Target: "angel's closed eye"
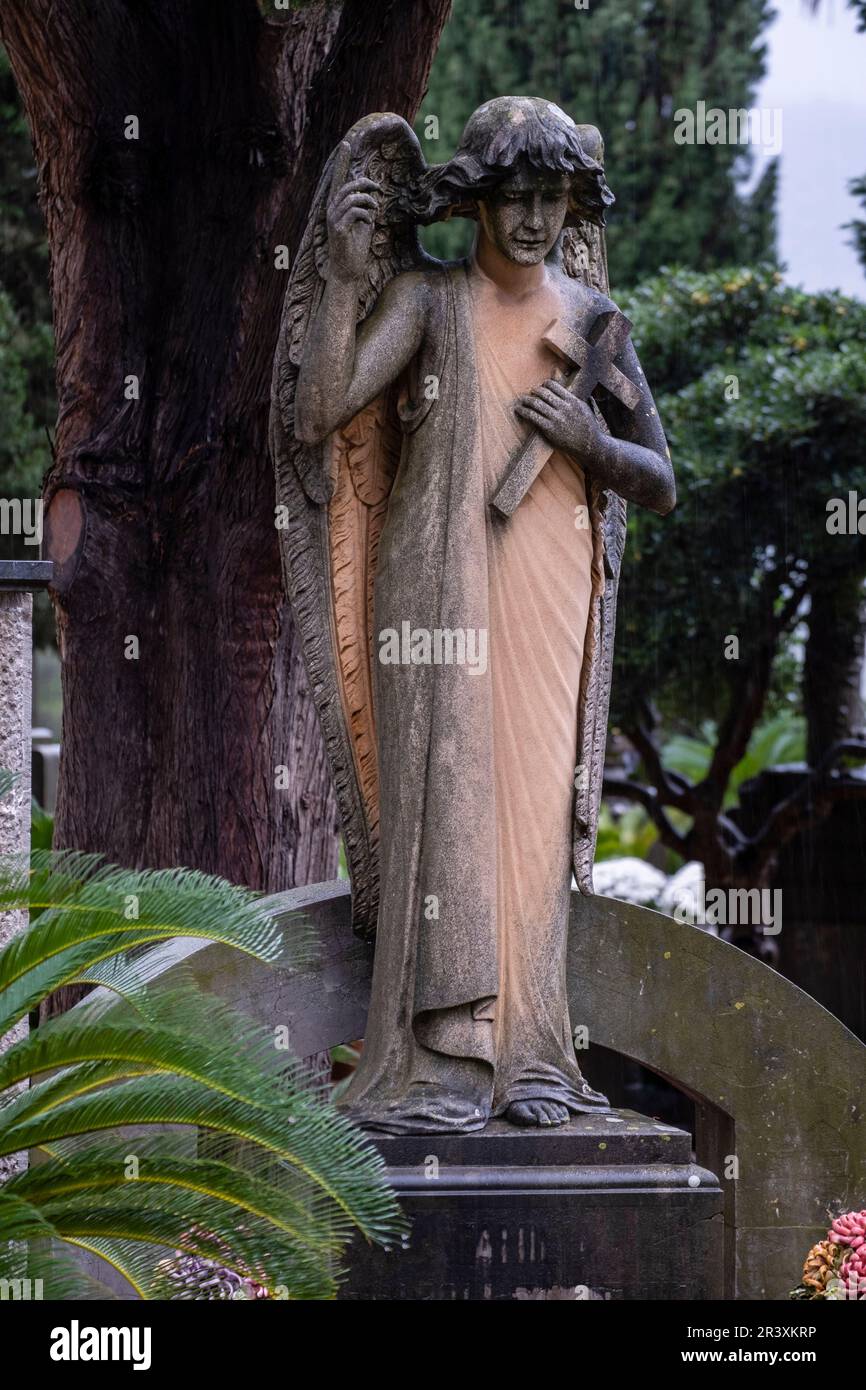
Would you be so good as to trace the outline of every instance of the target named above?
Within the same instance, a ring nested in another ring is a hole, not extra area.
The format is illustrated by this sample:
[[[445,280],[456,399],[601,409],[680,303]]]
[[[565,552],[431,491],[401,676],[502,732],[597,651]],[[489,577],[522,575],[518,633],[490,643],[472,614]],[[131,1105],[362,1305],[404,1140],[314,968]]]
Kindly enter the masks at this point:
[[[501,193],[500,197],[501,201],[512,203],[531,202],[535,195],[535,190],[519,190]],[[558,188],[544,188],[539,191],[544,201],[554,203],[559,201],[565,195],[565,191]]]

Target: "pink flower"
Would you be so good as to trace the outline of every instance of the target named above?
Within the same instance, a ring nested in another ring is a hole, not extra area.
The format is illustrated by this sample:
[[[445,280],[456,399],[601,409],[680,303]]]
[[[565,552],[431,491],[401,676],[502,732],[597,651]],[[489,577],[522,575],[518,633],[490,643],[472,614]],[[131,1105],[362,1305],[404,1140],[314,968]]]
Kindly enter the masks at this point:
[[[866,1302],[866,1211],[847,1213],[836,1218],[831,1229],[830,1238],[843,1248],[844,1252],[838,1276],[846,1298]]]
[[[866,1209],[859,1212],[849,1212],[838,1217],[834,1220],[827,1237],[835,1243],[847,1246],[854,1250],[859,1250],[866,1241]]]
[[[860,1301],[866,1301],[866,1262],[857,1262],[854,1258],[850,1258],[842,1264],[838,1277],[845,1291],[846,1299]]]

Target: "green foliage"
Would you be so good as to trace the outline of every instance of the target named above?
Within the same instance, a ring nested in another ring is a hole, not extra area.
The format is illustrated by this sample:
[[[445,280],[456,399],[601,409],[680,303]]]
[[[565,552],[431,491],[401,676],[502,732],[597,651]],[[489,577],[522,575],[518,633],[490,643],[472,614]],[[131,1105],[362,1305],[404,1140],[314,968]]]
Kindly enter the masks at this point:
[[[0,431],[0,489],[4,498],[39,496],[42,475],[49,460],[46,436],[34,419],[28,406],[34,369],[41,367],[40,357],[44,336],[44,325],[28,332],[23,328],[9,296],[0,284]]]
[[[734,768],[729,781],[724,805],[726,809],[736,804],[740,786],[769,768],[802,761],[805,757],[805,722],[801,717],[787,711],[775,715],[758,726],[753,732],[746,754]],[[717,740],[717,728],[708,722],[698,736],[678,734],[670,738],[663,747],[662,756],[665,767],[686,777],[693,783],[699,783],[708,771]]]
[[[330,1049],[330,1056],[333,1065],[342,1065],[351,1068],[347,1075],[337,1082],[333,1088],[333,1097],[337,1101],[347,1089],[351,1081],[355,1069],[360,1061],[361,1055],[359,1050],[348,1044],[343,1044]]]
[[[851,242],[862,265],[866,268],[866,221],[858,218],[845,225],[845,229],[852,232]],[[851,195],[858,199],[862,208],[866,211],[866,176],[852,180],[849,184],[849,191]]]
[[[50,306],[48,282],[48,252],[43,223],[38,203],[36,165],[27,124],[5,50],[0,44],[0,280],[28,325],[50,321]]]
[[[803,761],[805,757],[805,720],[787,708],[763,721],[753,731],[746,754],[736,765],[729,779],[723,809],[727,810],[737,804],[740,786],[770,768]],[[603,801],[599,821],[596,861],[628,856],[646,858],[660,836],[658,830],[643,806],[634,805],[618,816],[614,816],[608,804]],[[662,747],[662,764],[668,772],[679,773],[694,785],[699,783],[708,772],[717,741],[718,728],[708,720],[697,734],[676,733]],[[684,832],[690,824],[689,818],[672,809],[668,814],[677,831]],[[683,861],[672,851],[668,851],[667,872],[673,872]]]
[[[622,305],[635,323],[634,335],[669,437],[678,486],[679,506],[665,521],[633,509],[621,590],[613,717],[626,725],[647,694],[694,732],[706,719],[720,721],[743,663],[756,661],[763,642],[775,646],[794,630],[799,599],[819,577],[824,586],[866,574],[866,537],[827,534],[827,502],[854,489],[866,497],[866,465],[860,445],[866,426],[866,306],[835,293],[812,295],[786,287],[771,267],[699,273],[668,270],[640,286]],[[739,660],[724,658],[727,637],[739,639]]]
[[[38,851],[50,851],[53,843],[54,825],[54,817],[43,809],[35,798],[31,798],[31,833],[30,837],[31,853]],[[34,922],[41,913],[42,909],[35,907],[30,911],[30,921]],[[0,796],[2,796],[2,787],[0,787]]]
[[[50,850],[52,846],[54,826],[54,817],[42,808],[36,799],[32,797],[31,804],[31,850]]]
[[[37,196],[36,169],[29,134],[5,51],[0,45],[0,423],[0,496],[38,496],[42,475],[51,461],[45,431],[56,414],[53,384],[53,342],[49,293],[48,251]]]
[[[849,7],[858,15],[858,32],[866,32],[866,0],[849,0]]]
[[[673,138],[675,111],[694,107],[698,100],[726,109],[750,107],[765,67],[765,46],[759,41],[772,11],[768,0],[704,0],[684,6],[673,0],[593,0],[586,11],[577,10],[572,0],[455,0],[452,18],[445,29],[416,127],[429,161],[439,163],[452,153],[468,116],[481,102],[505,93],[537,95],[557,102],[579,122],[597,124],[605,139],[607,172],[618,201],[609,215],[608,241],[611,285],[618,291],[669,262],[709,268],[735,259],[756,260],[773,254],[776,165],[771,162],[750,199],[742,195],[737,185],[750,166],[749,148],[735,145],[676,145]],[[423,240],[436,255],[460,255],[467,245],[465,223],[430,229]],[[439,118],[439,140],[425,139],[425,117]]]
[[[354,1231],[385,1244],[403,1228],[394,1197],[383,1178],[381,1159],[360,1133],[311,1090],[301,1066],[275,1047],[273,1036],[196,989],[191,978],[170,989],[153,985],[165,958],[160,950],[141,951],[183,936],[216,941],[274,965],[310,959],[312,940],[301,919],[279,929],[257,898],[218,879],[188,871],[132,872],[102,866],[91,857],[36,851],[30,868],[0,864],[0,912],[28,910],[32,924],[0,951],[0,1037],[62,985],[85,983],[103,986],[73,1010],[44,1024],[0,1055],[0,1158],[25,1150],[38,1151],[42,1159],[0,1186],[0,1278],[44,1278],[46,1297],[86,1296],[85,1281],[63,1252],[73,1246],[98,1253],[126,1275],[143,1298],[168,1296],[165,1247],[226,1267],[283,1296],[321,1299],[334,1296],[344,1247]],[[207,1152],[196,1152],[197,1133],[207,1135]],[[145,1127],[134,1134],[120,1135],[125,1126]]]
[[[597,862],[623,857],[647,858],[650,850],[658,838],[658,832],[641,806],[630,807],[619,816],[614,816],[607,803],[603,802],[600,810],[595,858]]]

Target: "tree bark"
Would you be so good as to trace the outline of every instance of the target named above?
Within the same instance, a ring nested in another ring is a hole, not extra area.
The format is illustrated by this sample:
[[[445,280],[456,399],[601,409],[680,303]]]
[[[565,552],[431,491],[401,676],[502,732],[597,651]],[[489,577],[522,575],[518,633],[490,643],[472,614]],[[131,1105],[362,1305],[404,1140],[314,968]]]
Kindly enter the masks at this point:
[[[51,253],[59,412],[52,467],[46,478],[46,552],[56,563],[55,605],[63,672],[64,714],[56,841],[131,866],[189,865],[265,891],[334,876],[338,864],[335,804],[297,639],[282,590],[267,434],[271,367],[287,271],[275,266],[275,246],[296,247],[324,157],[349,126],[370,110],[389,109],[413,119],[451,0],[357,0],[312,4],[279,23],[264,20],[253,0],[0,0],[0,27],[31,124]]]

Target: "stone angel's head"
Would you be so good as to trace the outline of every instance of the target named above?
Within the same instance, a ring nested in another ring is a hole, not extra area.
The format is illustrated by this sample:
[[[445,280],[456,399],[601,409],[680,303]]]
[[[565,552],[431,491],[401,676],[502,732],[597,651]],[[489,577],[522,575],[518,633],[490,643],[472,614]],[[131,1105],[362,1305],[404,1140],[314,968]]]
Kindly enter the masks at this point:
[[[490,240],[509,260],[522,265],[538,264],[549,254],[564,228],[584,219],[603,225],[605,209],[613,200],[600,159],[602,138],[592,127],[580,127],[553,102],[530,97],[502,97],[485,103],[469,118],[454,158],[430,171],[426,192],[429,199],[425,221],[437,221],[453,216],[477,217]]]

